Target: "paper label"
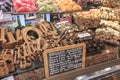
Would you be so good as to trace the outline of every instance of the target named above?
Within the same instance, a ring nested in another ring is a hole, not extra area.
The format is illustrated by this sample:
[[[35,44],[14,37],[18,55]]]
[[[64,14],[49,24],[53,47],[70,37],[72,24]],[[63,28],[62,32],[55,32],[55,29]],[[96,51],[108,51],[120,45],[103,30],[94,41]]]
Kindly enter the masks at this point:
[[[50,14],[46,14],[46,21],[49,22],[50,22]]]
[[[68,21],[61,21],[63,22],[58,22],[57,25],[68,23]]]
[[[92,35],[89,33],[81,33],[83,34],[78,34],[78,37],[82,38],[87,37]]]

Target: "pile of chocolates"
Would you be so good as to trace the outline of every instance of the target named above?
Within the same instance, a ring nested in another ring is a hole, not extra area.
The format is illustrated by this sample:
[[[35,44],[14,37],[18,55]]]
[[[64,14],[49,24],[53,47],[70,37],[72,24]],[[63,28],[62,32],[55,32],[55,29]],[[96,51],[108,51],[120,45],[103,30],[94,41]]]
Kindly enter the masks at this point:
[[[84,43],[82,42],[86,43],[86,55],[88,56],[93,55],[99,52],[102,52],[100,51],[105,49],[105,45],[103,41],[97,40],[94,38],[94,34],[95,35],[93,31],[89,30],[87,31],[81,31],[83,32],[79,31],[81,32],[77,31],[79,32],[74,31],[70,33],[67,33],[65,37],[64,38],[65,41],[70,44],[75,44]]]
[[[84,9],[96,8],[97,7],[102,5],[102,0],[77,0],[77,3],[81,5],[80,6]]]
[[[90,37],[78,38],[74,40],[76,40],[75,43],[82,43],[82,42],[86,43],[86,56],[89,56],[102,52],[100,51],[105,49],[105,45],[103,41],[97,40],[93,38],[95,37],[88,36]]]

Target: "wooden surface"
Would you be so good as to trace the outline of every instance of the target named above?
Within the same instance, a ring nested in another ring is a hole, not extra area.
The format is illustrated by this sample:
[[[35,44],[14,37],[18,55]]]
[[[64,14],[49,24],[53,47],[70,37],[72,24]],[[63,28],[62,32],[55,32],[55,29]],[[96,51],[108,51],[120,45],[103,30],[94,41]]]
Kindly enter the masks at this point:
[[[85,56],[86,50],[86,45],[83,43],[80,44],[70,45],[69,46],[59,47],[53,49],[49,49],[45,51],[44,51],[43,55],[44,63],[45,73],[45,77],[48,78],[49,76],[49,69],[48,64],[49,66],[48,61],[48,54],[54,52],[65,50],[71,49],[75,48],[82,47],[83,51],[82,56],[82,68],[86,67],[85,66],[85,58],[86,54]],[[61,72],[61,74],[62,74],[62,73]],[[57,75],[58,75],[58,74],[57,73]]]

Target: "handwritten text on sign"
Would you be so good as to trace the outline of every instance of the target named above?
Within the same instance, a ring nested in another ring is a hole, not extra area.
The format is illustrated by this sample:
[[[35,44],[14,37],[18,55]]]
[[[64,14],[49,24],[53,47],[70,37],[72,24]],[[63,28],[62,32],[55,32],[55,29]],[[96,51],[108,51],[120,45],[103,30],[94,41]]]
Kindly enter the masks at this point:
[[[82,66],[82,48],[80,47],[78,48],[72,49],[61,51],[55,52],[48,54],[48,59],[49,57],[48,61],[49,59],[49,75],[53,75],[59,73],[67,71],[78,68],[81,68]]]
[[[85,44],[83,43],[81,44],[77,44],[68,46],[60,47],[52,49],[47,50],[43,53],[44,59],[45,73],[46,77],[47,77],[58,74],[72,70],[84,67],[85,61]]]

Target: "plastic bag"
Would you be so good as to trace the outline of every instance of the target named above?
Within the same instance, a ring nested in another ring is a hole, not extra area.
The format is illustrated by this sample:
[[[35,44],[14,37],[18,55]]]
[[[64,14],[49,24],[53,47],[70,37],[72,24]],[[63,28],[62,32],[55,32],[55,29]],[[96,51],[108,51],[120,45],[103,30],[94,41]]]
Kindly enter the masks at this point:
[[[0,10],[2,10],[4,12],[11,12],[12,10],[13,5],[11,1],[12,0],[0,0]]]
[[[0,10],[0,20],[4,19],[3,18],[3,12],[4,11]]]
[[[33,12],[37,11],[36,5],[35,4],[35,0],[12,0],[14,5],[14,9],[17,13],[24,12]]]

